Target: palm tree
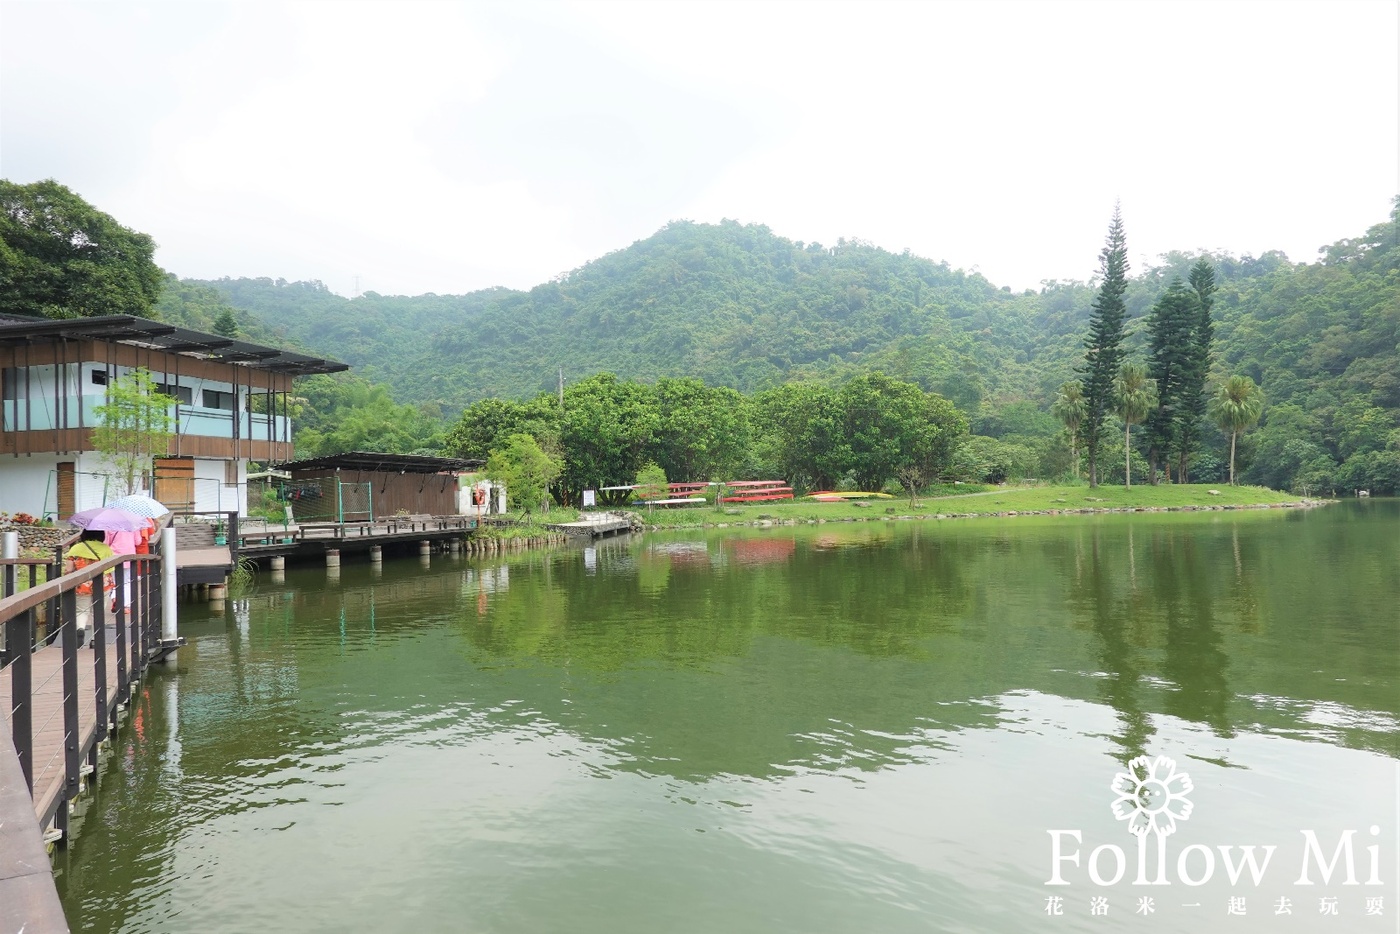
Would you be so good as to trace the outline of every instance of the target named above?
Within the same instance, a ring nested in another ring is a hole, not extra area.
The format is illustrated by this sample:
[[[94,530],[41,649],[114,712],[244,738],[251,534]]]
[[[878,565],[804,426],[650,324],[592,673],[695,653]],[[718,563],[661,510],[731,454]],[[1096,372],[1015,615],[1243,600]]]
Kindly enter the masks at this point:
[[[1087,413],[1087,404],[1084,398],[1082,382],[1076,381],[1067,381],[1059,388],[1057,396],[1051,408],[1051,413],[1064,424],[1069,433],[1074,474],[1075,480],[1079,479],[1078,430]]]
[[[1262,391],[1249,376],[1230,376],[1220,387],[1210,404],[1210,413],[1221,430],[1230,432],[1230,484],[1235,485],[1235,457],[1237,436],[1259,420],[1265,402]]]
[[[1131,470],[1130,453],[1131,427],[1144,421],[1148,413],[1157,406],[1156,382],[1148,377],[1147,367],[1142,364],[1127,363],[1121,367],[1114,385],[1116,413],[1125,424],[1125,481],[1127,487],[1131,488]]]

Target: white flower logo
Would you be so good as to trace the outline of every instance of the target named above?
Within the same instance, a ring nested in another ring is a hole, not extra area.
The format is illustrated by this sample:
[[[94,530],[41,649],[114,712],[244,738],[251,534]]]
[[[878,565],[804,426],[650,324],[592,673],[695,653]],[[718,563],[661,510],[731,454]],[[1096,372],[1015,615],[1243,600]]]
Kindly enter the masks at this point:
[[[1141,755],[1128,763],[1129,772],[1116,774],[1109,788],[1118,796],[1110,806],[1116,819],[1129,821],[1128,830],[1140,837],[1151,831],[1162,837],[1176,831],[1176,821],[1189,819],[1194,805],[1185,797],[1194,789],[1188,773],[1176,771],[1176,763],[1170,758],[1160,755],[1153,760]]]

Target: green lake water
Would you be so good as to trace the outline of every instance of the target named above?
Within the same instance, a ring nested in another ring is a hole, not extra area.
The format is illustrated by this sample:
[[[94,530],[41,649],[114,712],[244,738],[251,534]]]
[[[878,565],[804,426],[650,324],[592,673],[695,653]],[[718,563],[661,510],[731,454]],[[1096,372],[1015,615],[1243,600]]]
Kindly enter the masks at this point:
[[[502,558],[348,564],[334,583],[321,568],[295,569],[214,615],[205,604],[184,605],[178,670],[157,670],[142,686],[69,849],[57,855],[58,884],[73,930],[219,932],[641,932],[1400,931],[1397,805],[1400,750],[1400,502],[1373,500],[1302,511],[880,522],[661,534]],[[1138,841],[1112,811],[1114,776],[1140,755],[1169,757],[1190,779],[1190,815],[1164,838],[1167,885],[1136,885]],[[1276,847],[1259,881],[1226,870],[1247,845]],[[1325,884],[1305,829],[1334,868]]]

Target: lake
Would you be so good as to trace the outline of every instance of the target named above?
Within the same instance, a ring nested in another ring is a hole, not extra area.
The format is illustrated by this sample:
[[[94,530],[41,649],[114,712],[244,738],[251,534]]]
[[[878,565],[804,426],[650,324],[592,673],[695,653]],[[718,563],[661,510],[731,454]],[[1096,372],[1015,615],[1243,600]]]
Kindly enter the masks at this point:
[[[58,854],[59,888],[74,931],[654,932],[1397,931],[1400,729],[1400,502],[1373,500],[1311,510],[853,523],[652,535],[501,558],[347,564],[336,582],[319,567],[295,569],[214,615],[207,604],[184,605],[178,670],[158,670],[144,683],[68,850]]]

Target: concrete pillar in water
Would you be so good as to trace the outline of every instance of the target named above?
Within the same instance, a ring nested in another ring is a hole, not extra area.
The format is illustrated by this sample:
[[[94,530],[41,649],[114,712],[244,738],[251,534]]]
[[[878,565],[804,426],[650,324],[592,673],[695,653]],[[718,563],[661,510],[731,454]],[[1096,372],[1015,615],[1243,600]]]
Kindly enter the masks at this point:
[[[225,611],[226,603],[227,588],[226,584],[208,584],[207,590],[211,613],[215,615],[224,615]]]
[[[370,560],[374,563],[382,563],[383,557],[382,550],[382,546],[376,545],[371,547],[370,552]]]
[[[272,571],[285,571],[286,564],[286,560],[285,556],[273,556],[270,560],[270,566]]]
[[[338,549],[327,549],[325,553],[325,561],[327,569],[334,568],[338,569],[340,566],[340,553]]]
[[[178,602],[176,560],[176,529],[168,525],[161,533],[162,583],[162,623],[161,640],[168,644],[178,640]],[[175,664],[177,651],[171,650],[165,658],[166,663]]]
[[[449,545],[450,552],[454,555],[458,555],[461,551],[462,543],[460,539],[455,539],[450,540]]]
[[[429,541],[421,541],[419,547],[419,552],[420,556],[429,556],[431,553],[432,543]]]

